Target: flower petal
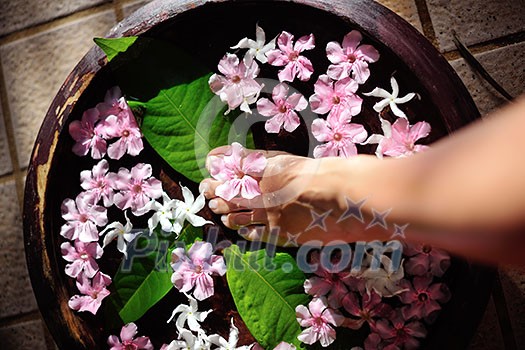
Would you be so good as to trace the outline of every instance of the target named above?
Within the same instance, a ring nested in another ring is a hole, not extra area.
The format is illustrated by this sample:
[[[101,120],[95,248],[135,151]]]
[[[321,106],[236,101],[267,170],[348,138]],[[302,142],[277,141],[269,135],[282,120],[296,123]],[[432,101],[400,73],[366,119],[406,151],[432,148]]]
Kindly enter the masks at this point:
[[[241,194],[242,197],[248,199],[252,199],[260,195],[261,193],[258,182],[250,176],[249,175],[245,175],[241,181],[242,181]]]
[[[353,53],[356,49],[359,44],[362,40],[362,36],[360,32],[356,30],[352,30],[352,31],[345,35],[342,42],[342,48],[351,53]]]
[[[244,173],[249,175],[260,176],[264,170],[267,164],[267,160],[263,153],[259,152],[253,152],[247,155],[242,162],[242,169]]]
[[[315,39],[313,34],[309,34],[301,37],[297,40],[294,46],[294,50],[297,52],[301,52],[306,50],[310,50],[314,48],[315,46]]]
[[[134,323],[130,323],[124,326],[123,326],[120,333],[120,337],[122,341],[131,341],[137,333],[137,327]]]
[[[279,113],[279,110],[277,106],[272,102],[268,99],[264,98],[262,98],[257,101],[257,109],[260,114],[264,116],[270,117],[275,115],[275,114]]]

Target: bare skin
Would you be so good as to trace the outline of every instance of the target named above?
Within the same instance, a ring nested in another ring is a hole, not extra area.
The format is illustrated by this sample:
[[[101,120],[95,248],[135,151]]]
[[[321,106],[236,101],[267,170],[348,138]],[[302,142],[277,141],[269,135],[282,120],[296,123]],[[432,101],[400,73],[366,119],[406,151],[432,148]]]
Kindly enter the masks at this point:
[[[235,199],[229,202],[215,196],[215,189],[219,183],[211,179],[204,180],[202,184],[211,209],[216,213],[222,214],[225,225],[234,229],[247,226],[246,238],[269,240],[272,234],[278,234],[278,242],[284,244],[291,234],[297,235],[297,243],[302,244],[310,240],[321,240],[326,245],[336,240],[348,242],[391,239],[395,225],[408,225],[404,232],[407,241],[428,243],[466,257],[489,263],[512,263],[525,264],[525,159],[521,152],[525,127],[525,97],[518,101],[436,143],[428,151],[406,158],[381,160],[371,156],[362,155],[347,159],[335,158],[313,159],[277,152],[265,152],[269,163],[260,181],[262,196],[255,200]],[[363,223],[353,217],[337,222],[347,208],[347,198],[356,203],[365,200],[361,208],[364,219]],[[374,216],[374,212],[386,212],[387,230],[378,225],[367,228]],[[312,221],[312,211],[320,215],[328,212],[325,230],[318,226],[309,228]],[[219,156],[228,151],[228,146],[212,150],[211,155]]]

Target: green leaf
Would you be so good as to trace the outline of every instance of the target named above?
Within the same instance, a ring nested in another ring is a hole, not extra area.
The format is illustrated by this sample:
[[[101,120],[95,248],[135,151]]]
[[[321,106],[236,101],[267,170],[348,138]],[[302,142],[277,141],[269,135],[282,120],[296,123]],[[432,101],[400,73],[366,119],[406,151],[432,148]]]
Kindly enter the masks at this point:
[[[151,237],[141,237],[134,248],[136,252],[140,252],[143,257],[131,256],[139,254],[130,254],[131,262],[131,269],[125,265],[130,263],[123,260],[121,267],[112,281],[117,292],[112,301],[120,306],[119,315],[124,323],[134,322],[140,318],[172,289],[171,276],[172,272],[169,263],[171,249],[179,242],[188,243],[197,239],[202,239],[202,228],[196,228],[187,224],[181,233],[178,241],[174,241],[174,235],[166,237],[156,230]]]
[[[225,117],[226,105],[210,89],[208,81],[213,72],[187,53],[169,43],[149,38],[140,37],[124,54],[119,55],[111,64],[121,90],[128,96],[128,104],[135,110],[140,110],[141,128],[145,138],[155,151],[172,167],[178,172],[194,182],[198,182],[209,175],[205,169],[205,158],[209,151],[216,147],[236,142],[253,147],[253,139],[250,131],[234,127],[234,122],[241,112],[235,110]],[[248,123],[238,123],[245,128]],[[246,140],[241,135],[246,135]]]
[[[107,56],[108,62],[112,60],[120,53],[126,52],[128,48],[134,44],[138,37],[134,36],[129,37],[113,38],[94,38],[94,42],[102,49]]]
[[[143,117],[142,131],[146,139],[159,154],[177,171],[192,181],[199,182],[208,175],[205,169],[205,158],[209,151],[216,147],[228,144],[228,137],[233,120],[231,116],[223,116],[224,104],[210,92],[208,82],[211,72],[192,81],[160,91],[159,95],[141,105],[145,110]]]
[[[294,344],[300,348],[304,347],[297,337],[302,330],[296,319],[295,312],[296,306],[309,303],[309,298],[304,292],[303,285],[306,277],[298,267],[293,257],[286,253],[278,253],[271,259],[264,250],[242,253],[238,246],[234,245],[224,250],[227,266],[227,279],[229,287],[240,315],[253,336],[266,349],[272,349],[282,341]]]

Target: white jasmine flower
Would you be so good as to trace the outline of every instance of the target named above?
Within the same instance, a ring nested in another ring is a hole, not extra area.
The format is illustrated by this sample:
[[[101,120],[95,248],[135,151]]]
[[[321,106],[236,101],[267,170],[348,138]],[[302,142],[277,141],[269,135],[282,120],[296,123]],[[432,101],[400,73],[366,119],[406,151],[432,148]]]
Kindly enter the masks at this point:
[[[386,256],[382,255],[381,260],[383,267],[375,270],[373,269],[368,269],[362,273],[362,277],[366,279],[366,287],[368,291],[374,290],[378,294],[383,297],[390,297],[406,290],[399,285],[404,276],[404,271],[402,262],[397,270],[392,269],[392,264],[390,259]]]
[[[198,312],[198,305],[197,300],[190,296],[185,294],[188,298],[189,302],[189,305],[181,304],[174,309],[170,318],[167,322],[170,323],[179,312],[181,314],[177,317],[176,324],[177,328],[181,333],[184,329],[184,326],[186,322],[192,331],[197,331],[201,330],[200,322],[203,322],[207,316],[212,310],[210,310],[203,312]]]
[[[231,322],[231,326],[228,340],[225,340],[224,338],[217,334],[212,335],[208,337],[209,341],[213,344],[218,346],[217,350],[248,350],[252,346],[245,346],[237,347],[237,343],[239,339],[239,332],[238,328],[234,325],[232,317]]]
[[[104,248],[113,240],[117,237],[117,249],[124,254],[124,255],[127,260],[127,244],[133,241],[142,231],[132,232],[133,227],[127,215],[125,210],[124,213],[126,220],[126,224],[124,225],[117,221],[110,224],[99,234],[102,235],[107,232],[106,236],[104,237],[103,248]]]
[[[194,227],[198,227],[202,226],[206,224],[212,224],[212,222],[207,220],[200,216],[196,215],[203,208],[205,204],[204,194],[202,192],[195,200],[193,193],[186,187],[182,185],[182,190],[184,201],[175,200],[176,209],[175,218],[178,223],[179,223],[181,228],[186,220]]]
[[[425,145],[414,144],[420,139],[426,137],[430,133],[431,127],[427,122],[419,122],[413,125],[410,125],[407,119],[401,118],[398,119],[392,124],[386,120],[380,117],[381,125],[384,135],[376,134],[371,135],[363,144],[378,144],[376,151],[376,156],[381,159],[385,155],[393,157],[404,157],[423,151],[429,147]]]
[[[373,107],[376,112],[381,112],[386,106],[390,106],[390,108],[395,115],[407,119],[407,117],[404,112],[401,111],[397,105],[405,103],[411,100],[415,95],[415,93],[410,93],[400,98],[398,97],[399,91],[399,87],[397,82],[393,76],[391,79],[392,94],[383,89],[377,87],[372,91],[368,93],[362,93],[366,96],[371,96],[383,98],[384,99],[376,103]]]
[[[245,38],[241,39],[237,45],[231,47],[231,49],[248,49],[244,59],[249,62],[254,58],[263,63],[267,62],[266,52],[267,52],[275,48],[275,44],[276,38],[273,39],[266,44],[265,43],[266,38],[264,30],[256,24],[256,40]]]
[[[204,332],[200,331],[197,335],[186,329],[181,329],[179,335],[179,340],[175,340],[170,343],[166,348],[166,350],[210,350],[211,344],[208,340]]]
[[[176,200],[170,199],[168,195],[164,191],[162,195],[163,201],[163,205],[156,201],[152,201],[150,205],[151,209],[156,211],[148,221],[148,224],[150,235],[160,222],[163,231],[167,232],[171,232],[180,233],[182,229],[182,226],[180,222],[175,220],[176,218],[175,214],[176,210],[177,204]]]

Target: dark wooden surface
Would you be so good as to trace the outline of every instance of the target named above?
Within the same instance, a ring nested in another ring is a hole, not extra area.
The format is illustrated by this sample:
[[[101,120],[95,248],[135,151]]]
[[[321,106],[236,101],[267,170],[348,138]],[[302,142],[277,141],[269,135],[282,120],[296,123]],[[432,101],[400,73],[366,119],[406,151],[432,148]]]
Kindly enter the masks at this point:
[[[377,47],[382,55],[380,62],[371,67],[374,78],[360,91],[369,91],[375,86],[389,87],[389,77],[394,74],[402,87],[409,87],[421,95],[421,100],[407,105],[409,114],[417,116],[416,120],[427,120],[433,125],[433,132],[428,141],[434,141],[478,118],[479,114],[468,92],[447,62],[423,36],[401,18],[373,1],[249,1],[172,1],[158,0],[149,4],[116,26],[108,35],[114,37],[143,34],[168,40],[182,47],[202,60],[214,70],[218,61],[227,49],[245,35],[254,36],[254,24],[258,21],[270,37],[285,29],[299,36],[313,32],[317,38],[317,53],[311,57],[318,72],[323,71],[324,46],[327,41],[340,40],[350,29],[358,29],[364,34],[365,40]],[[105,330],[100,318],[74,313],[67,305],[67,301],[75,291],[74,282],[63,273],[64,262],[60,255],[60,204],[64,198],[74,196],[78,191],[78,172],[90,168],[92,163],[71,153],[72,142],[67,132],[68,122],[79,118],[84,110],[93,106],[102,99],[105,91],[115,83],[101,50],[94,47],[81,61],[67,79],[52,103],[37,138],[27,177],[24,208],[24,225],[27,259],[32,281],[39,307],[50,331],[61,349],[92,349],[105,348]],[[458,259],[449,282],[454,292],[453,299],[447,304],[424,345],[427,349],[465,348],[483,312],[490,293],[493,272]],[[360,122],[366,124],[370,130],[380,131],[371,102],[365,102]],[[276,139],[266,138],[261,141],[260,146],[283,148],[295,143],[293,139],[280,143]],[[309,96],[311,87],[304,85],[302,92]],[[300,150],[288,149],[297,153],[304,153]],[[146,156],[156,157],[146,151]]]

